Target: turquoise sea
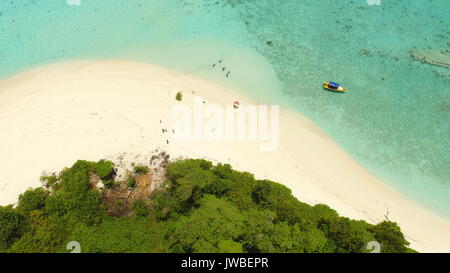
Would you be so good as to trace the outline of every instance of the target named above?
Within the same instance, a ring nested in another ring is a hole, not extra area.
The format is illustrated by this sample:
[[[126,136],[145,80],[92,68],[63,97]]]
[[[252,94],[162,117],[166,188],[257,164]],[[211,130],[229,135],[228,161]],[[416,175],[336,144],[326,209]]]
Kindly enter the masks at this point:
[[[76,59],[122,59],[152,62],[206,78],[238,89],[265,102],[287,105],[315,121],[343,148],[370,171],[403,194],[442,215],[450,217],[450,69],[415,61],[410,57],[413,49],[435,51],[450,54],[450,0],[379,0],[381,5],[370,5],[365,0],[80,0],[80,5],[69,5],[66,0],[0,0],[0,77],[4,78],[26,69],[48,63]],[[325,92],[321,88],[321,82],[327,80],[338,81],[352,91],[344,95]],[[212,69],[212,64],[223,58],[226,71],[232,71],[228,79],[220,69]]]

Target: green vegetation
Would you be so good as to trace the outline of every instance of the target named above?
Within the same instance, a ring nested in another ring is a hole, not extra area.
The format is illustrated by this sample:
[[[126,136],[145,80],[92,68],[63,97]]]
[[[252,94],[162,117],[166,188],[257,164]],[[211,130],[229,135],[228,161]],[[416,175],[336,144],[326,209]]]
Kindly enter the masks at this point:
[[[12,206],[5,207],[0,207],[0,252],[7,249],[25,233],[26,227],[25,217],[20,213],[12,208]]]
[[[95,173],[102,179],[106,179],[111,177],[114,173],[114,165],[111,161],[101,160],[96,164],[95,165]]]
[[[104,180],[102,181],[103,185],[107,188],[111,188],[114,184],[114,181],[110,180]]]
[[[180,92],[179,91],[176,95],[176,99],[177,101],[181,101],[182,99],[182,93]]]
[[[144,175],[148,174],[149,170],[150,169],[146,166],[134,166],[134,170],[133,168],[135,174],[138,175]]]
[[[98,162],[79,161],[61,172],[50,191],[40,188],[27,191],[20,196],[17,208],[10,206],[0,208],[0,252],[67,252],[66,246],[69,241],[79,241],[83,252],[152,252],[201,253],[210,252],[233,253],[290,252],[294,253],[313,252],[330,253],[367,252],[365,245],[371,241],[379,241],[383,252],[412,252],[398,225],[387,221],[375,225],[342,217],[326,205],[311,206],[297,200],[285,186],[266,180],[256,180],[252,174],[235,171],[228,165],[214,165],[206,160],[183,160],[172,163],[167,167],[167,180],[160,189],[138,200],[133,200],[127,213],[116,213],[105,203],[110,189],[99,190],[93,186],[93,175],[116,184],[132,185],[129,178],[122,182],[114,180],[114,166],[112,162],[102,160]],[[135,168],[134,173],[148,173],[148,169]],[[124,200],[108,200],[120,206]]]
[[[132,188],[135,187],[136,183],[136,180],[134,176],[129,176],[127,180],[127,186],[128,188]]]
[[[42,181],[47,188],[53,188],[57,185],[58,179],[56,176],[42,176],[40,180]]]
[[[149,208],[147,204],[142,200],[136,200],[133,205],[133,211],[135,216],[140,216],[145,217],[149,215]]]
[[[42,188],[38,188],[33,190],[31,189],[27,190],[27,191],[19,196],[19,200],[17,208],[17,211],[27,216],[31,214],[32,211],[39,210],[43,210],[45,207],[45,203],[49,194],[49,192]]]

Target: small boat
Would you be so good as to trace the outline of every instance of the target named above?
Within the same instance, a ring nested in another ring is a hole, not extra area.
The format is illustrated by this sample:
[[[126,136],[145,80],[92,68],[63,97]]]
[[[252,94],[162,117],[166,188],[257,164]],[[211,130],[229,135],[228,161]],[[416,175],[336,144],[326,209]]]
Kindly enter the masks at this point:
[[[329,90],[329,91],[338,92],[344,92],[348,91],[347,89],[343,87],[339,84],[334,82],[328,81],[323,84],[323,88]]]

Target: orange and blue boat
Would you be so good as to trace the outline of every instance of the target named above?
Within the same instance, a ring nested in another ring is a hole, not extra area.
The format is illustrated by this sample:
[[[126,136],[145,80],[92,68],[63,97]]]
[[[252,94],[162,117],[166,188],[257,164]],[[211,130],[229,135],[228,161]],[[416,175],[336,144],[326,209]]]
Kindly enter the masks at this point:
[[[339,84],[331,81],[328,81],[323,84],[323,88],[330,91],[337,92],[345,92],[349,90],[343,87]]]

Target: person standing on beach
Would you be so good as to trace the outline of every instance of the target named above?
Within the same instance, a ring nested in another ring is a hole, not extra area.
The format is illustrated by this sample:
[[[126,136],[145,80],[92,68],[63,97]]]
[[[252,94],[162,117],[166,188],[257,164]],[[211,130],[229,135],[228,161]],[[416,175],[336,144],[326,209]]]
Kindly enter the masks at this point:
[[[222,63],[223,60],[221,59],[218,61],[218,64]],[[214,63],[212,67],[215,68],[217,64],[217,63]]]

